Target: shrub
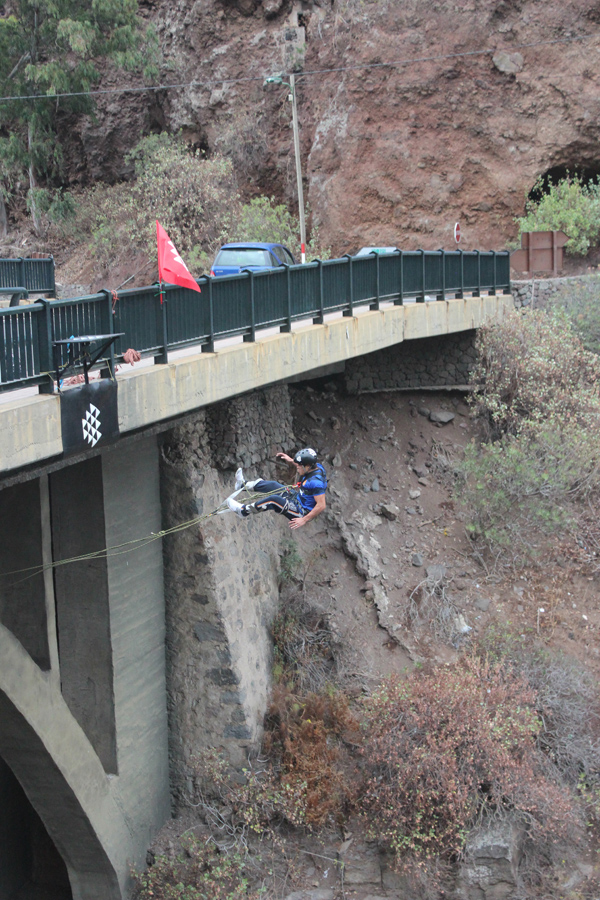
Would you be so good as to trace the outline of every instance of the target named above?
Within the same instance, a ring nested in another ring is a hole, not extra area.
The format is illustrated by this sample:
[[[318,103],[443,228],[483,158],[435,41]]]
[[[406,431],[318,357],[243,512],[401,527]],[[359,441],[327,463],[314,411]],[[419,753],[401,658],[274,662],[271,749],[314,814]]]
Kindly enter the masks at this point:
[[[590,423],[596,421],[596,414],[600,406],[600,361],[584,349],[581,341],[574,333],[566,316],[557,310],[549,313],[538,310],[521,314],[514,312],[497,324],[485,326],[478,331],[476,342],[478,360],[471,377],[477,386],[474,397],[474,411],[486,421],[492,438],[505,434],[517,435],[534,423],[551,422],[556,429],[574,421]]]
[[[134,178],[128,183],[110,186],[99,184],[80,195],[42,192],[43,209],[58,234],[76,241],[91,239],[94,256],[101,265],[108,266],[120,258],[141,252],[153,259],[156,253],[155,220],[159,219],[194,275],[208,270],[221,243],[236,240],[280,242],[298,246],[299,222],[285,207],[266,197],[260,197],[242,206],[232,161],[219,153],[209,157],[191,148],[178,138],[162,133],[144,137],[126,159],[134,165]],[[310,255],[328,257],[330,252],[318,246],[318,234],[315,230],[307,249]]]
[[[562,288],[551,296],[548,305],[549,310],[561,310],[567,315],[573,331],[580,339],[585,349],[600,356],[600,276],[594,275],[581,280],[564,282]]]
[[[262,760],[251,763],[239,773],[232,773],[225,759],[215,750],[209,749],[196,753],[191,759],[196,795],[192,800],[194,807],[202,807],[206,819],[214,831],[221,833],[220,846],[241,848],[246,846],[246,836],[248,832],[273,834],[273,829],[283,822],[296,826],[305,825],[305,801],[306,785],[302,783],[291,784],[281,783],[277,772],[271,764]],[[223,808],[229,814],[224,817]]]
[[[110,186],[99,184],[77,197],[69,196],[70,207],[75,206],[75,213],[68,222],[62,220],[56,224],[61,233],[76,241],[90,238],[95,258],[101,265],[108,266],[124,256],[142,252],[154,259],[156,254],[156,218],[164,226],[192,272],[209,267],[215,251],[227,234],[231,220],[239,207],[232,165],[230,161],[218,155],[208,159],[201,152],[192,150],[181,140],[166,134],[144,137],[126,159],[134,165],[135,176],[131,182]]]
[[[497,441],[478,447],[473,443],[467,446],[461,468],[464,479],[461,495],[470,512],[469,532],[475,537],[480,536],[493,551],[509,554],[513,563],[521,564],[537,555],[539,542],[543,543],[547,537],[572,530],[577,524],[576,508],[569,501],[597,487],[600,477],[597,433],[584,430],[577,424],[558,432],[552,423],[540,427],[517,436],[506,435]]]
[[[600,703],[597,678],[576,659],[560,651],[551,651],[544,647],[532,645],[531,638],[513,634],[500,628],[490,628],[484,637],[481,652],[508,667],[525,681],[535,693],[535,703],[540,719],[540,728],[537,735],[537,745],[550,759],[564,781],[572,787],[586,788],[596,795],[600,789]]]
[[[231,773],[225,760],[214,750],[197,753],[192,760],[197,795],[193,800],[194,806],[202,805],[206,818],[215,829],[225,833],[231,846],[242,844],[248,831],[274,836],[274,829],[284,822],[291,826],[311,828],[340,823],[356,796],[358,779],[347,775],[348,768],[354,769],[344,749],[343,739],[350,736],[358,737],[357,724],[349,709],[348,701],[344,694],[331,690],[302,697],[279,684],[274,690],[265,721],[264,749],[268,759],[255,762],[243,770],[243,780]],[[219,804],[232,812],[231,822],[225,821],[214,801],[215,797]]]
[[[235,178],[231,162],[218,154],[208,159],[200,150],[193,150],[176,138],[164,133],[143,138],[129,156],[129,160],[134,162],[136,178],[130,189],[129,209],[134,225],[141,236],[146,238],[146,245],[154,254],[155,238],[155,220],[159,219],[180,252],[184,253],[190,269],[197,269],[206,253],[211,257],[227,231],[238,204]]]
[[[358,794],[358,782],[356,768],[345,749],[343,739],[348,738],[353,741],[358,738],[357,723],[350,711],[346,696],[333,688],[301,697],[280,684],[275,687],[266,719],[264,749],[274,761],[279,773],[279,787],[291,795],[302,794],[302,822],[311,827],[322,827],[328,825],[341,825]]]
[[[406,616],[409,627],[416,633],[421,626],[426,625],[438,639],[452,644],[457,648],[466,640],[471,630],[466,624],[453,602],[443,578],[428,576],[415,587],[409,595],[406,610]]]
[[[570,237],[566,245],[566,253],[577,256],[585,256],[591,247],[597,243],[600,232],[600,184],[598,180],[584,183],[579,175],[573,174],[555,183],[550,181],[545,187],[542,177],[538,179],[534,187],[541,196],[539,200],[528,199],[525,208],[525,216],[515,219],[519,229],[519,234],[529,231],[562,230]]]
[[[302,565],[302,557],[299,552],[297,542],[293,539],[289,538],[282,541],[280,556],[280,563],[279,578],[280,586],[291,584],[296,581],[299,572]]]
[[[300,597],[289,599],[274,619],[270,629],[274,644],[274,673],[276,681],[289,684],[290,688],[302,693],[309,691],[320,691],[331,681],[335,665],[331,646],[332,638],[327,621],[323,613],[313,608]]]
[[[453,860],[461,855],[467,834],[483,815],[503,815],[509,811],[519,819],[528,836],[550,857],[554,842],[567,840],[577,819],[570,796],[549,774],[536,745],[541,725],[535,710],[535,692],[501,665],[467,656],[453,667],[415,673],[403,681],[391,677],[366,702],[365,764],[368,775],[363,811],[373,836],[396,854],[400,867],[407,856]]]
[[[238,854],[224,854],[211,844],[204,844],[190,836],[185,843],[184,853],[175,857],[159,856],[151,867],[144,873],[134,873],[134,900],[258,900],[263,891],[250,889],[245,872],[245,860]]]
[[[279,787],[294,796],[302,795],[302,822],[312,828],[341,823],[356,796],[358,779],[354,776],[349,778],[347,772],[356,770],[345,745],[349,735],[353,743],[358,737],[358,725],[350,710],[347,696],[334,687],[331,681],[335,665],[332,650],[332,637],[325,615],[307,604],[301,596],[289,600],[273,622],[271,631],[274,643],[274,676],[276,681],[265,721],[264,748],[278,773]]]
[[[473,535],[480,535],[493,551],[510,551],[513,562],[520,563],[535,553],[535,544],[541,536],[566,531],[578,517],[572,501],[594,494],[600,485],[600,359],[584,349],[563,313],[537,311],[510,315],[501,323],[481,329],[476,340],[479,357],[473,376],[477,384],[472,406],[485,426],[489,444],[468,446],[460,470],[463,477],[462,495],[471,516],[469,527]]]
[[[288,211],[286,206],[276,203],[275,199],[262,196],[253,199],[242,207],[239,216],[232,225],[230,241],[250,241],[282,243],[290,249],[299,262],[300,232],[299,219]],[[307,259],[321,258],[326,260],[331,254],[328,248],[321,246],[317,227],[313,227],[311,237],[306,246]]]

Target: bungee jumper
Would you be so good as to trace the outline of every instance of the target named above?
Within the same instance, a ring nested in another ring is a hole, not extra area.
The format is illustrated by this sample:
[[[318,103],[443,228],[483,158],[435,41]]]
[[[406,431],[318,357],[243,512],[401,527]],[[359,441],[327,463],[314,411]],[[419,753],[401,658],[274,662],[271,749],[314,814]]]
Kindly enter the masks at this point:
[[[235,491],[226,501],[228,508],[242,518],[246,518],[253,513],[272,511],[285,516],[289,520],[291,529],[300,528],[322,513],[326,507],[325,493],[327,488],[326,472],[322,464],[318,462],[318,454],[313,448],[305,448],[298,451],[293,458],[282,452],[276,454],[277,458],[296,467],[298,480],[295,486],[285,485],[279,482],[260,479],[249,481],[245,480],[242,468],[236,470]],[[242,490],[269,495],[247,503],[240,503],[235,498]]]

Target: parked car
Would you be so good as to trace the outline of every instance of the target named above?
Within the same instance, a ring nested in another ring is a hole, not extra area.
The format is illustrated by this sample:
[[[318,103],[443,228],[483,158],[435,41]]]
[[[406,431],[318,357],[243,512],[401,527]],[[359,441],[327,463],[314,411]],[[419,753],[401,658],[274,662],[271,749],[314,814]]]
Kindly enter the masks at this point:
[[[395,247],[362,247],[356,254],[356,256],[361,257],[369,255],[372,253],[380,254],[383,255],[395,252],[397,248]]]
[[[217,254],[210,273],[214,277],[237,274],[246,270],[258,272],[276,268],[285,264],[294,265],[295,261],[291,252],[281,244],[271,243],[240,242],[224,244]]]

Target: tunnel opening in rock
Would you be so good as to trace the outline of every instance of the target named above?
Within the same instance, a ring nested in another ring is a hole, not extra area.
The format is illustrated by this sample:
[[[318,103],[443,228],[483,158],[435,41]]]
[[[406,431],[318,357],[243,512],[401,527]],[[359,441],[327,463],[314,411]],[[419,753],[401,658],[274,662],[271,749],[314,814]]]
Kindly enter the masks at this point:
[[[543,173],[533,186],[528,195],[528,200],[538,203],[544,194],[548,193],[551,185],[555,185],[564,179],[570,176],[575,176],[579,178],[584,185],[597,183],[600,178],[600,161],[582,164],[575,162],[553,166]]]
[[[73,900],[66,866],[44,826],[11,769],[0,756],[0,899],[5,900]]]

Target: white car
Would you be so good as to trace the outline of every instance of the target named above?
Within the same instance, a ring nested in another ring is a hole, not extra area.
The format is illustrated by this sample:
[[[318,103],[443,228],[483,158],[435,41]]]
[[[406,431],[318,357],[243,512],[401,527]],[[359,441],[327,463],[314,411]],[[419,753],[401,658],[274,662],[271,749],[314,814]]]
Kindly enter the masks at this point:
[[[383,255],[395,252],[399,248],[395,247],[362,247],[356,254],[357,257],[367,256],[373,253],[379,254]]]

